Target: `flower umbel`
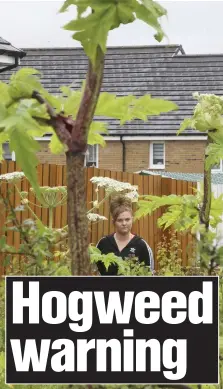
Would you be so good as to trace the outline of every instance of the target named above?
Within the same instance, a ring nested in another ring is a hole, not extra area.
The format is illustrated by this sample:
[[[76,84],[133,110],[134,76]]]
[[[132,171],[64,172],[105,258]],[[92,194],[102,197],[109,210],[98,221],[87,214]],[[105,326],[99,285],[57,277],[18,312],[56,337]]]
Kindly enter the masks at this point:
[[[4,182],[5,181],[9,183],[14,183],[18,181],[19,181],[25,177],[25,174],[22,172],[10,172],[12,173],[8,173],[0,175],[0,182]]]
[[[138,186],[132,185],[130,183],[117,181],[108,177],[92,177],[90,181],[94,184],[97,184],[96,193],[100,187],[105,189],[106,194],[110,194],[114,192],[126,192],[126,195],[134,201],[137,201],[138,197]]]
[[[89,213],[88,212],[87,217],[89,220],[89,221],[94,222],[102,220],[107,220],[107,218],[98,214],[93,213]]]

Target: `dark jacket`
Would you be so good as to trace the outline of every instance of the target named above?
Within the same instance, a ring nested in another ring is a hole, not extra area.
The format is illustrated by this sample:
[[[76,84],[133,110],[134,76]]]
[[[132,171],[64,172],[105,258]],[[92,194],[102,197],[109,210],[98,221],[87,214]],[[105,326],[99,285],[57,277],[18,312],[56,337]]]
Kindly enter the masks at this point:
[[[136,235],[132,238],[126,246],[120,252],[114,237],[114,234],[111,234],[104,237],[98,242],[97,247],[101,252],[102,254],[106,254],[113,253],[117,256],[124,258],[122,259],[133,257],[137,257],[140,263],[144,261],[146,266],[150,266],[150,269],[153,270],[154,266],[153,254],[151,249],[148,245],[140,236]],[[107,271],[105,267],[102,262],[98,262],[97,265],[99,271],[101,275],[117,275],[118,270],[117,265],[113,264],[109,266]]]

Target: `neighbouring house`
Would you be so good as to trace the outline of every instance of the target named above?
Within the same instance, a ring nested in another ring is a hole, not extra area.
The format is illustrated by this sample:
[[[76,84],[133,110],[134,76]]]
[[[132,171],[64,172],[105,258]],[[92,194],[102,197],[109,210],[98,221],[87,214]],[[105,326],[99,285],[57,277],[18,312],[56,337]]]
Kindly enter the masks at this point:
[[[174,45],[161,46],[121,47],[108,48],[105,63],[105,70],[102,91],[114,93],[120,96],[131,94],[138,96],[150,94],[154,97],[175,101],[178,105],[180,110],[157,116],[150,116],[148,122],[137,120],[121,126],[117,120],[109,119],[109,136],[106,136],[107,147],[103,148],[98,146],[90,147],[86,162],[88,166],[94,165],[100,168],[104,169],[134,172],[142,170],[160,170],[168,172],[201,173],[203,169],[204,151],[206,138],[205,134],[189,129],[180,136],[175,135],[185,117],[190,117],[196,102],[193,98],[193,92],[223,94],[223,54],[199,55],[186,55],[181,45]],[[47,48],[42,49],[25,49],[26,57],[21,61],[21,66],[34,67],[42,73],[42,83],[49,92],[57,94],[60,86],[73,84],[73,88],[80,88],[87,69],[87,59],[82,49],[78,48]],[[39,158],[42,163],[48,163],[65,164],[65,155],[51,155],[48,149],[50,136],[46,134],[44,138],[37,139],[42,143]],[[0,75],[0,80],[7,80],[10,75],[10,71]],[[222,171],[222,162],[217,170]],[[6,145],[6,157],[11,158],[7,151]]]
[[[11,70],[17,67],[20,63],[20,59],[22,59],[26,54],[24,50],[18,49],[15,47],[11,45],[11,43],[0,37],[0,73],[5,72],[9,70]]]

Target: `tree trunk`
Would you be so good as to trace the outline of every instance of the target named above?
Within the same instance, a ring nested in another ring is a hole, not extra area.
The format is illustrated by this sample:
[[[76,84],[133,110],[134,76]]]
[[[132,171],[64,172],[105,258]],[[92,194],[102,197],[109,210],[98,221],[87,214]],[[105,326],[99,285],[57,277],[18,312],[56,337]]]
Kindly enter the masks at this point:
[[[86,213],[87,211],[86,201],[85,178],[84,161],[85,157],[83,153],[73,153],[69,151],[66,153],[67,167],[67,208],[69,232],[69,244],[71,259],[71,267],[72,275],[90,275],[91,271],[91,268],[88,251],[88,226]]]

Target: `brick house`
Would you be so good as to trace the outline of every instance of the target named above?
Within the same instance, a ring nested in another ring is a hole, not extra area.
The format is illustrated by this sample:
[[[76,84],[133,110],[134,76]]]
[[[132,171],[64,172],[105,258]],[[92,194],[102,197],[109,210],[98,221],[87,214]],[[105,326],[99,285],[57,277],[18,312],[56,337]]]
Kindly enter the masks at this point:
[[[121,47],[109,48],[106,55],[104,79],[102,90],[116,94],[120,96],[131,94],[138,96],[146,94],[176,102],[180,110],[157,116],[151,116],[147,123],[139,120],[120,126],[117,120],[109,119],[109,136],[106,136],[107,148],[89,147],[89,153],[86,163],[104,169],[133,172],[143,170],[162,170],[168,172],[201,173],[204,159],[205,135],[189,129],[180,136],[175,136],[183,119],[190,116],[196,103],[192,96],[192,92],[223,94],[223,55],[186,55],[181,45],[160,46],[132,47]],[[26,56],[21,62],[21,66],[33,67],[41,71],[43,85],[52,93],[58,93],[59,86],[74,84],[74,87],[79,88],[85,76],[87,68],[87,59],[81,48],[65,48],[59,49],[51,48],[49,49],[25,49]],[[41,163],[48,163],[65,164],[65,155],[53,155],[49,153],[48,146],[50,137],[46,135],[44,138],[40,138],[41,148],[39,158]],[[0,74],[0,79],[7,80],[10,73]],[[7,145],[5,145],[5,157],[11,158],[7,151]],[[218,170],[223,170],[221,165]]]

